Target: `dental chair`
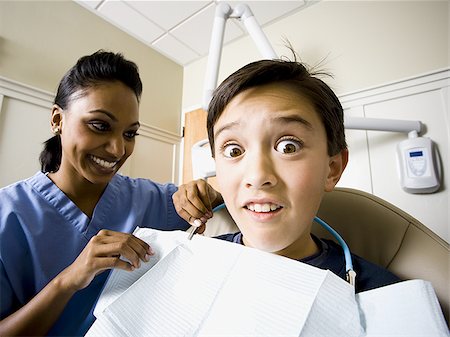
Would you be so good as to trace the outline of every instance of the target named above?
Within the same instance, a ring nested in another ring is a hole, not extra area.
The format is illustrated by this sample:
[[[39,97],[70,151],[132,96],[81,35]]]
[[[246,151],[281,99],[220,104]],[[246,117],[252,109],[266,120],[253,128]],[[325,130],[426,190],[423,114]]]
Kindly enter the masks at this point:
[[[318,213],[319,217],[330,224],[345,240],[353,253],[385,268],[404,280],[409,279],[422,279],[431,282],[438,298],[448,326],[449,324],[450,289],[449,269],[450,265],[450,251],[449,244],[412,216],[386,201],[366,192],[349,188],[335,188],[334,192],[326,193],[323,200]],[[333,239],[328,232],[318,224],[314,224],[313,233],[318,236]]]
[[[449,270],[450,266],[450,251],[449,244],[412,216],[386,201],[366,192],[350,188],[335,188],[334,191],[325,194],[318,212],[318,216],[329,224],[342,236],[349,246],[351,252],[385,268],[404,280],[411,279],[422,279],[431,282],[438,298],[445,318],[449,326],[450,288]],[[238,232],[237,227],[226,209],[222,209],[214,214],[213,218],[209,220],[204,235],[213,237],[220,234]],[[196,165],[194,172],[194,178],[207,178],[215,175],[214,161],[210,157],[204,161],[202,165]],[[319,237],[335,240],[330,233],[318,224],[314,223],[312,233]],[[196,156],[199,147],[205,148],[205,141],[194,144],[193,155]]]

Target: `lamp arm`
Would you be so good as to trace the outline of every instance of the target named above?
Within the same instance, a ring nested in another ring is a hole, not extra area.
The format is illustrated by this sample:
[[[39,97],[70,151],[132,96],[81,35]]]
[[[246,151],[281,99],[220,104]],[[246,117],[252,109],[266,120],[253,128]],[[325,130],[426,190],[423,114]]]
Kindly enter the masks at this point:
[[[249,34],[262,56],[267,59],[274,59],[278,58],[278,57],[266,36],[261,28],[249,6],[245,4],[238,4],[233,11],[231,16],[240,18]]]
[[[216,7],[213,27],[211,37],[205,80],[202,107],[206,112],[214,91],[217,86],[226,22],[230,17],[240,19],[259,50],[263,57],[269,59],[276,59],[278,58],[275,52],[248,5],[244,4],[238,4],[233,10],[228,3],[221,2]],[[415,130],[419,135],[423,128],[423,124],[419,121],[395,120],[374,118],[356,117],[346,117],[344,120],[344,125],[346,129],[372,130],[381,131],[404,132],[408,133]]]
[[[211,37],[206,74],[205,78],[204,93],[202,107],[206,111],[212,96],[213,92],[217,86],[218,76],[222,51],[223,41],[226,22],[232,12],[231,7],[225,3],[219,3],[216,7],[213,27]]]
[[[416,131],[419,135],[423,130],[423,125],[420,121],[408,120],[385,119],[379,118],[353,117],[344,117],[344,127],[347,129],[372,130],[380,131],[403,132],[408,133],[411,131]]]

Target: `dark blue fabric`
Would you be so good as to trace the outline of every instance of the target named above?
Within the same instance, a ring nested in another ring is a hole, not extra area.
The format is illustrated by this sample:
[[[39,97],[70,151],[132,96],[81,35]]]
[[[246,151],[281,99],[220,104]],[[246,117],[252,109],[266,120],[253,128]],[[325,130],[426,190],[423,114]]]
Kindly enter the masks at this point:
[[[353,267],[357,275],[355,288],[356,292],[365,291],[401,281],[401,279],[387,270],[364,259],[356,255],[352,254]],[[299,260],[300,261],[319,268],[331,271],[343,279],[346,280],[345,259],[343,250],[339,244],[331,240],[323,239],[319,239],[314,236],[313,237],[319,248],[319,252],[312,256]],[[216,237],[219,239],[242,244],[242,233],[234,233],[226,234]]]

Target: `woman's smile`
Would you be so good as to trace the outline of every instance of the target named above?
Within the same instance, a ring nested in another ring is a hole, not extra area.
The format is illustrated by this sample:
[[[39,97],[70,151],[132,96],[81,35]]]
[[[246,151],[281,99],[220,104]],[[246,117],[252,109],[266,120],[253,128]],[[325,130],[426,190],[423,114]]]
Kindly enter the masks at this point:
[[[93,155],[90,155],[89,158],[93,163],[103,171],[110,173],[115,171],[117,169],[115,168],[116,164],[120,161],[109,161],[105,160]]]

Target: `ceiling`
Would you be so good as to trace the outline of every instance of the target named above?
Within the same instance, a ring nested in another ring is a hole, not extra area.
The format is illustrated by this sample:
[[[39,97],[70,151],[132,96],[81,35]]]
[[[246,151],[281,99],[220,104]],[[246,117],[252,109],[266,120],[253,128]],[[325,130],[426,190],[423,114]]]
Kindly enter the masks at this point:
[[[184,66],[201,58],[208,54],[216,4],[223,2],[227,3],[233,8],[239,3],[248,4],[259,24],[263,27],[306,7],[312,0],[268,1],[264,0],[256,1],[227,1],[223,0],[207,1],[174,1],[170,0],[162,1],[136,0],[74,0],[74,1],[151,47],[180,65]],[[246,29],[240,21],[236,19],[227,20],[224,38],[224,45],[232,41],[247,35]]]

